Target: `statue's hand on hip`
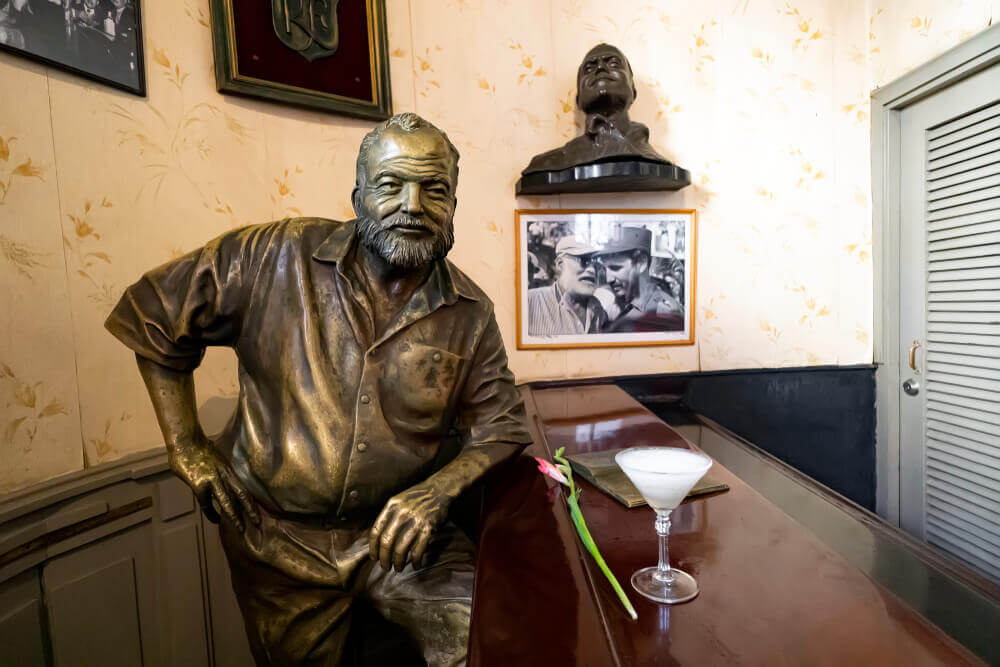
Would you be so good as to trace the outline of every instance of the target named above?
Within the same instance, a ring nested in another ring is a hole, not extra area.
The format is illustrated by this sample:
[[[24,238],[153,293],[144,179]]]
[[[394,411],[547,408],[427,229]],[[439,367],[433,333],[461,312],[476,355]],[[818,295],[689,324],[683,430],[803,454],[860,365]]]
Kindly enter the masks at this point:
[[[242,533],[244,527],[244,516],[256,524],[260,522],[259,514],[248,491],[240,482],[229,466],[216,454],[207,438],[200,436],[189,442],[176,445],[170,449],[169,461],[172,471],[190,486],[209,520],[217,523],[222,515]],[[213,501],[218,507],[213,506]]]
[[[452,497],[426,481],[400,493],[390,499],[376,520],[371,531],[369,549],[371,557],[379,562],[384,570],[394,567],[396,571],[402,571],[409,561],[416,566],[421,562],[435,529],[445,520]]]

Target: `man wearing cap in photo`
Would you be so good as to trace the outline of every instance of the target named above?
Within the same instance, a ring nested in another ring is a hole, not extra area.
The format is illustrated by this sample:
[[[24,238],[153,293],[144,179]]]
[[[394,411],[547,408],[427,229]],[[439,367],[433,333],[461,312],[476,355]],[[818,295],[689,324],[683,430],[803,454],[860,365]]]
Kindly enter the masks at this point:
[[[555,251],[556,257],[555,261],[556,281],[551,285],[528,290],[528,335],[565,335],[599,333],[607,324],[607,315],[594,294],[597,287],[597,275],[595,263],[597,249],[568,235],[559,241]]]
[[[608,313],[609,321],[603,331],[610,333],[643,332],[679,330],[683,328],[683,309],[680,303],[666,292],[650,275],[652,232],[642,227],[629,227],[619,226],[610,240],[597,254],[606,270],[607,288],[601,288],[607,297],[607,290],[613,294],[613,301],[609,298],[601,299]]]

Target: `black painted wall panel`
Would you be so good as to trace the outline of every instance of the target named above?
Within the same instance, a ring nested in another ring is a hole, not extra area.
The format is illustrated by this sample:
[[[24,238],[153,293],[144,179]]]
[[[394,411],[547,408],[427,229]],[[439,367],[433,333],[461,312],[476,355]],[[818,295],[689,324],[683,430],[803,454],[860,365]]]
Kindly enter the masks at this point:
[[[664,400],[669,394],[678,395],[686,407],[711,419],[851,500],[874,512],[875,507],[875,393],[874,366],[851,366],[693,373],[677,376],[653,376],[620,380],[619,384],[669,423]]]

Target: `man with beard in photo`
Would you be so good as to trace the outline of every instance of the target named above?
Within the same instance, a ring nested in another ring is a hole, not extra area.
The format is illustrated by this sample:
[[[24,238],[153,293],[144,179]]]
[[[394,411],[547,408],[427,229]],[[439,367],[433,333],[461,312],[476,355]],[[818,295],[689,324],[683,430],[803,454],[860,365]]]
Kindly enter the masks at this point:
[[[555,266],[556,280],[550,285],[528,290],[528,335],[565,335],[597,333],[606,325],[607,317],[600,303],[594,295],[597,285],[596,248],[577,240],[572,235],[561,238],[555,249]]]
[[[221,515],[220,532],[257,665],[338,665],[343,657],[355,602],[361,602],[409,633],[429,665],[465,664],[475,563],[474,544],[447,519],[453,499],[492,468],[515,455],[531,440],[524,426],[524,407],[512,377],[490,299],[445,257],[452,245],[459,154],[442,131],[414,114],[404,112],[374,128],[361,143],[353,201],[357,219],[346,224],[318,218],[291,219],[237,230],[150,272],[128,290],[107,321],[109,330],[135,351],[165,439],[172,470],[190,485],[209,517]],[[192,376],[208,345],[233,346],[239,358],[240,397],[236,411],[222,435],[209,441],[198,422]],[[462,441],[449,463],[441,447],[452,432]]]

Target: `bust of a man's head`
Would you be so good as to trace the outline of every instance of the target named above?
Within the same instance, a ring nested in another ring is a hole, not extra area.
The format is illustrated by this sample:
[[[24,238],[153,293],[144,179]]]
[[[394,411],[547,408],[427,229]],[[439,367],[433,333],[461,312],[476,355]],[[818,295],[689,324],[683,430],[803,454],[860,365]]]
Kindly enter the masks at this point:
[[[590,49],[583,58],[577,73],[577,105],[584,113],[583,134],[572,139],[562,146],[534,156],[524,171],[515,188],[518,194],[550,194],[576,192],[613,192],[664,189],[676,189],[676,182],[689,183],[689,174],[674,165],[655,150],[649,142],[649,128],[641,122],[632,121],[628,114],[637,94],[632,68],[624,53],[617,47],[602,42]],[[576,168],[584,165],[601,165],[585,171]]]
[[[624,111],[630,107],[636,97],[636,93],[631,66],[622,51],[616,47],[602,43],[591,49],[585,56],[578,70],[577,79],[577,105],[585,113],[601,113],[606,114]]]

